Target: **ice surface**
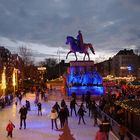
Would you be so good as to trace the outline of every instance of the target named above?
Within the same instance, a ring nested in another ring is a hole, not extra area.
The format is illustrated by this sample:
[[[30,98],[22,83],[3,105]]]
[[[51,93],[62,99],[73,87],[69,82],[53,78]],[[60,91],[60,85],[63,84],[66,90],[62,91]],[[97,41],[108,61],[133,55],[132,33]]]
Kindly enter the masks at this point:
[[[12,105],[3,109],[0,109],[0,140],[4,140],[11,139],[10,137],[8,138],[6,137],[7,133],[6,130],[6,126],[8,122],[8,120],[11,120],[15,125],[16,126],[13,132],[13,140],[57,140],[59,139],[59,135],[63,133],[60,131],[52,130],[51,127],[51,121],[49,117],[49,115],[51,108],[54,104],[55,102],[54,100],[50,100],[47,102],[42,101],[42,108],[43,114],[42,116],[38,116],[37,113],[37,106],[35,106],[34,101],[35,96],[34,95],[29,93],[30,94],[27,94],[26,98],[23,99],[22,104],[25,104],[25,99],[30,100],[31,104],[31,111],[28,112],[27,119],[27,129],[23,129],[19,130],[19,118],[20,116],[18,112],[21,106],[19,105],[16,106],[15,104]],[[98,129],[97,125],[95,128],[93,125],[93,121],[92,119],[88,117],[88,112],[85,117],[85,120],[86,124],[85,126],[82,122],[79,126],[78,123],[78,116],[77,118],[74,114],[73,117],[69,117],[68,124],[69,122],[69,127],[71,131],[71,132],[76,140],[94,140],[95,136],[95,132],[96,133]],[[110,133],[110,140],[116,140],[116,138],[112,135]],[[57,121],[59,129],[60,128],[60,124],[58,119]],[[67,104],[69,108],[69,103],[67,100]],[[53,94],[53,99],[55,99],[54,96]],[[60,103],[60,101],[57,102]]]

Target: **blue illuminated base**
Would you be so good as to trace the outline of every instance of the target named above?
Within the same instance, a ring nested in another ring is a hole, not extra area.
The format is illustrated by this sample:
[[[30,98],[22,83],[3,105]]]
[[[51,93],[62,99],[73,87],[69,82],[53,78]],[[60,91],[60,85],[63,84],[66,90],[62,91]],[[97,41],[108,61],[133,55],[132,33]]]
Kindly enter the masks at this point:
[[[82,93],[87,94],[85,93],[90,92],[91,95],[102,95],[104,92],[103,82],[102,78],[96,70],[95,71],[94,65],[94,61],[71,61],[70,64],[70,68],[68,69],[67,78],[67,93],[70,97],[73,92],[77,94],[75,95],[82,95]]]
[[[71,96],[73,92],[77,94],[75,95],[82,95],[83,92],[86,96],[87,92],[90,92],[91,95],[96,95],[94,96],[102,95],[104,92],[104,87],[93,86],[91,87],[72,87],[67,89],[68,91],[68,96]]]

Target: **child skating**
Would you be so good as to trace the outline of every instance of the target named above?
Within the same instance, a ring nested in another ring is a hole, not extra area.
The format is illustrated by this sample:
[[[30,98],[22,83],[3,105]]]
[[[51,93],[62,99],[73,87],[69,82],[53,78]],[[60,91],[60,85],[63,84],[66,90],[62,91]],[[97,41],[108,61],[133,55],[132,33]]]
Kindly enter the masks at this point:
[[[13,130],[15,127],[15,126],[9,119],[9,122],[7,126],[6,125],[7,137],[10,136],[12,139],[12,134]]]

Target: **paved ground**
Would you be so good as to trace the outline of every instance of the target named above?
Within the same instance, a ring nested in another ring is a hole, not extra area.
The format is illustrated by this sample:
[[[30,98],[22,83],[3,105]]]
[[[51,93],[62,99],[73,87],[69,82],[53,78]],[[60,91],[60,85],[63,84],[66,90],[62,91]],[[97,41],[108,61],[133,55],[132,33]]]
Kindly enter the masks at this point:
[[[51,97],[52,101],[44,102],[42,101],[43,112],[43,116],[38,116],[37,113],[37,108],[34,104],[34,94],[28,94],[26,98],[28,100],[30,100],[31,104],[31,110],[28,114],[27,121],[27,129],[25,129],[19,130],[19,114],[18,112],[20,108],[20,105],[17,106],[14,104],[10,106],[3,109],[0,109],[0,140],[4,140],[11,139],[6,137],[7,134],[5,129],[8,122],[8,120],[10,120],[15,124],[16,128],[14,129],[13,136],[12,140],[32,140],[30,139],[37,140],[57,140],[59,139],[59,135],[63,133],[60,131],[52,130],[51,127],[51,122],[49,116],[50,111],[55,102],[54,100],[56,100],[62,98],[59,96],[60,97],[53,95]],[[98,130],[98,127],[94,127],[93,124],[93,120],[86,115],[85,117],[86,125],[82,124],[78,125],[78,117],[72,116],[74,117],[69,117],[69,125],[71,133],[76,140],[94,140],[96,131]],[[110,140],[116,140],[116,139],[110,132]],[[22,104],[25,104],[25,98],[22,102]],[[69,108],[69,103],[67,100],[67,104]],[[60,126],[59,120],[58,122],[58,126]],[[58,100],[59,104],[61,102]]]

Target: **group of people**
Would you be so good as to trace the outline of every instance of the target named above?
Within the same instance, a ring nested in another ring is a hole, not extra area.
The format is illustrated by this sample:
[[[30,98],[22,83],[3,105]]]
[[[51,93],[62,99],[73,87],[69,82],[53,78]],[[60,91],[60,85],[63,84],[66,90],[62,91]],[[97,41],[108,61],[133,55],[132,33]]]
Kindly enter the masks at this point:
[[[86,96],[82,95],[81,100],[82,101],[77,103],[77,100],[76,95],[73,94],[69,103],[69,107],[68,108],[67,104],[63,98],[60,103],[60,106],[58,102],[54,102],[56,103],[53,105],[50,113],[49,116],[51,120],[51,127],[53,130],[55,126],[55,129],[59,129],[57,122],[57,119],[59,119],[60,123],[60,129],[63,129],[65,123],[68,123],[68,119],[71,115],[71,117],[75,114],[76,118],[77,116],[79,117],[78,124],[78,126],[81,122],[81,119],[85,125],[86,123],[84,117],[86,113],[89,117],[93,117],[94,119],[94,126],[98,125],[97,122],[97,112],[95,102],[96,101],[92,100],[89,93],[88,92]],[[19,110],[20,118],[20,125],[19,129],[23,129],[22,128],[26,129],[26,123],[27,115],[28,111],[31,111],[31,106],[29,101],[27,100],[26,99],[26,104],[22,106]],[[42,116],[42,103],[38,100],[38,103],[34,105],[38,106],[37,107],[37,114]],[[12,138],[12,132],[15,126],[10,120],[9,123],[11,129],[9,131],[9,128],[6,129],[8,132],[7,136],[11,136]],[[38,99],[41,99],[40,98],[41,94],[39,92],[38,97]],[[21,104],[22,103],[18,104],[21,105]],[[9,127],[8,125],[7,127]]]
[[[127,121],[129,124],[129,122],[126,118],[126,113],[125,108],[115,104],[117,100],[121,102],[125,100],[132,99],[132,98],[134,99],[135,94],[129,94],[125,91],[124,91],[123,87],[122,87],[119,85],[115,86],[117,87],[110,88],[109,92],[101,97],[99,101],[99,109],[109,116],[112,119],[119,124],[115,127],[118,127],[118,131],[117,133],[118,137],[122,140],[127,139],[131,140],[132,139],[132,135],[130,131],[129,130],[129,125],[128,125],[126,126]],[[113,93],[115,90],[115,94]],[[128,126],[128,128],[126,127]],[[132,129],[131,130],[132,132]]]
[[[20,128],[18,129],[22,129],[23,124],[24,122],[24,129],[26,129],[26,123],[27,113],[27,109],[24,105],[20,108],[19,112],[20,116]],[[9,122],[6,127],[7,135],[8,138],[10,136],[12,139],[13,135],[13,130],[15,127],[15,126],[11,120],[9,120]]]
[[[57,122],[57,118],[59,118],[60,122],[60,127],[63,128],[66,121],[67,122],[68,122],[69,112],[66,104],[65,103],[64,99],[61,103],[61,108],[58,103],[57,101],[52,108],[50,115],[51,120],[52,124],[52,128],[53,130],[53,126],[54,122],[55,124],[56,129],[58,129]]]
[[[79,118],[78,124],[80,124],[82,120],[85,125],[86,123],[84,117],[86,112],[87,114],[88,112],[88,116],[92,118],[94,118],[94,126],[98,125],[97,122],[97,110],[95,105],[95,101],[90,99],[90,94],[87,95],[89,96],[84,97],[83,96],[80,104],[79,106],[77,102],[76,101],[76,96],[74,95],[72,95],[72,98],[70,102],[69,109],[64,99],[62,99],[60,105],[59,105],[57,101],[52,108],[51,114],[50,114],[52,122],[52,130],[54,127],[54,123],[57,130],[58,129],[57,120],[58,117],[60,121],[61,128],[63,128],[65,122],[69,123],[68,122],[68,117],[71,116],[72,118],[73,114],[73,111],[76,117],[78,116]],[[84,103],[86,103],[85,107],[84,104]],[[79,108],[78,109],[78,110],[75,109]]]

